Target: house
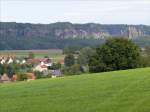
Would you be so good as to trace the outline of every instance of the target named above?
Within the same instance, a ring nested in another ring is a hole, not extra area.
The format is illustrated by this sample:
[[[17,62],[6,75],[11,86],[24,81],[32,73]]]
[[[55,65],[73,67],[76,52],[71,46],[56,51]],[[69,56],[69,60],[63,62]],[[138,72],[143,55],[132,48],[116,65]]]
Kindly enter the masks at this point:
[[[20,61],[19,58],[18,60],[17,58],[16,63],[18,63],[19,65]]]
[[[64,65],[64,59],[62,59],[58,62],[62,65]]]
[[[3,58],[2,58],[0,63],[3,64],[7,61]]]
[[[2,83],[6,82],[10,82],[10,78],[6,75],[8,74],[3,74],[0,79],[0,82],[4,82]]]
[[[27,64],[36,65],[38,65],[40,63],[39,59],[27,59]]]
[[[13,63],[13,59],[11,57],[7,59],[9,60],[7,62],[8,64]]]
[[[42,65],[43,66],[44,65],[48,67],[53,65],[52,64],[51,59],[47,58],[44,58],[40,59],[40,65]]]
[[[36,58],[32,59],[28,59],[27,62],[29,64],[31,64],[35,66],[40,64],[43,65],[51,66],[52,64],[51,59],[47,58]]]
[[[52,70],[52,78],[54,78],[62,76],[62,74],[60,70]]]
[[[41,72],[49,70],[48,69],[48,67],[52,66],[52,64],[51,59],[47,58],[43,58],[39,59],[36,59],[30,60],[30,64],[31,62],[34,66],[33,71],[40,71]]]
[[[15,74],[14,73],[11,79],[11,80],[15,82],[16,80],[17,82],[17,75]]]
[[[48,70],[48,67],[46,65],[42,65],[41,64],[37,65],[34,69],[33,67],[33,71],[36,71],[43,72]]]
[[[25,64],[26,62],[26,60],[24,58],[21,62],[21,64]]]

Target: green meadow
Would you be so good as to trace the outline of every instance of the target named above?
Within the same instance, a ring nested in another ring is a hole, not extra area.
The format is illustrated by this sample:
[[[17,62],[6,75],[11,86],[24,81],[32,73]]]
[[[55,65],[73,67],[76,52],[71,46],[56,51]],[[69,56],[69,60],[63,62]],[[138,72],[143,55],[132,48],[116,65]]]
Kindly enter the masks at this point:
[[[91,74],[87,74],[72,76],[57,78],[46,79],[42,79],[34,81],[27,82],[25,81],[21,82],[11,83],[0,84],[0,112],[150,112],[150,68],[142,68],[138,69],[126,70],[101,73]]]

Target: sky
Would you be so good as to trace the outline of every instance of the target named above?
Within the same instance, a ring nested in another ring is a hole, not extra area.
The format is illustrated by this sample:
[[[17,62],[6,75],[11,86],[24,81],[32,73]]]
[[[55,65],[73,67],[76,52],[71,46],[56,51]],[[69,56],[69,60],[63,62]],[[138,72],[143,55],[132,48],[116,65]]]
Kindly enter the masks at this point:
[[[0,0],[0,21],[3,22],[12,22],[33,23],[40,23],[47,24],[57,22],[63,22],[82,23],[90,23],[111,24],[141,24],[150,25],[150,0],[54,0],[4,0]]]

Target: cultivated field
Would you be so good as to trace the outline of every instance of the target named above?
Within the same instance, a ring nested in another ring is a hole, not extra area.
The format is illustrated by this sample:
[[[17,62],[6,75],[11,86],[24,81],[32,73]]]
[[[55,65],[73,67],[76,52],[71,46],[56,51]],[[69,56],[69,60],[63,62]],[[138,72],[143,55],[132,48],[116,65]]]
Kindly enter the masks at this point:
[[[73,76],[66,77],[53,79],[45,79],[28,82],[19,82],[7,84],[0,84],[0,112],[150,112],[150,68],[141,68],[143,69],[128,70],[111,72],[94,74],[89,74]]]
[[[46,50],[0,50],[0,55],[16,55],[16,57],[27,57],[29,53],[29,52],[33,52],[34,53],[36,58],[41,58],[45,56],[49,56],[51,58],[55,61],[57,61],[63,59],[64,55],[62,54],[62,50],[60,49],[50,49]]]

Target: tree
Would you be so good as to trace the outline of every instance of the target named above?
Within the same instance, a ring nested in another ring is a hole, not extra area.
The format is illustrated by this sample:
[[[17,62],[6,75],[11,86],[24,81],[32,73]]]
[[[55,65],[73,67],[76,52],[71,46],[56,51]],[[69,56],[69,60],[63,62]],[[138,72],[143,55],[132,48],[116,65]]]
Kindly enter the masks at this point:
[[[0,74],[2,75],[4,72],[4,67],[1,63],[0,65]]]
[[[88,64],[89,60],[91,56],[95,53],[95,50],[89,47],[86,47],[81,49],[79,54],[78,57],[77,61],[78,63],[79,64],[83,66],[89,65]]]
[[[92,56],[91,57],[89,61],[89,71],[92,72],[100,72],[107,71],[118,70],[129,69],[133,68],[140,67],[140,58],[141,58],[140,54],[140,50],[138,46],[134,44],[131,40],[128,40],[124,38],[113,38],[106,40],[106,43],[101,46],[97,48],[96,49],[96,53]]]
[[[149,58],[150,56],[150,46],[145,46],[145,53]]]
[[[66,75],[80,75],[82,73],[81,66],[79,64],[75,64],[69,67],[64,67],[62,70],[62,72]]]
[[[48,69],[54,70],[61,69],[61,64],[59,63],[53,63],[52,66],[49,66]]]
[[[43,77],[43,73],[39,71],[34,71],[34,73],[36,77],[36,79],[44,78]]]
[[[65,66],[69,66],[67,67],[74,65],[75,61],[74,55],[73,54],[70,54],[66,55],[64,60]]]
[[[63,54],[69,54],[74,52],[72,51],[71,50],[67,45],[63,50]]]
[[[10,77],[11,78],[15,72],[14,67],[13,69],[13,64],[11,64],[7,66],[7,73],[8,77]]]
[[[78,51],[82,48],[78,45],[77,47],[77,45],[75,46],[71,45],[73,46],[68,46],[64,47],[63,52],[63,54],[67,54],[65,55],[70,54],[78,54]]]
[[[145,47],[143,51],[145,51],[141,53],[143,53],[141,61],[141,65],[142,63],[144,68],[145,67],[150,66],[150,46],[145,46]]]

